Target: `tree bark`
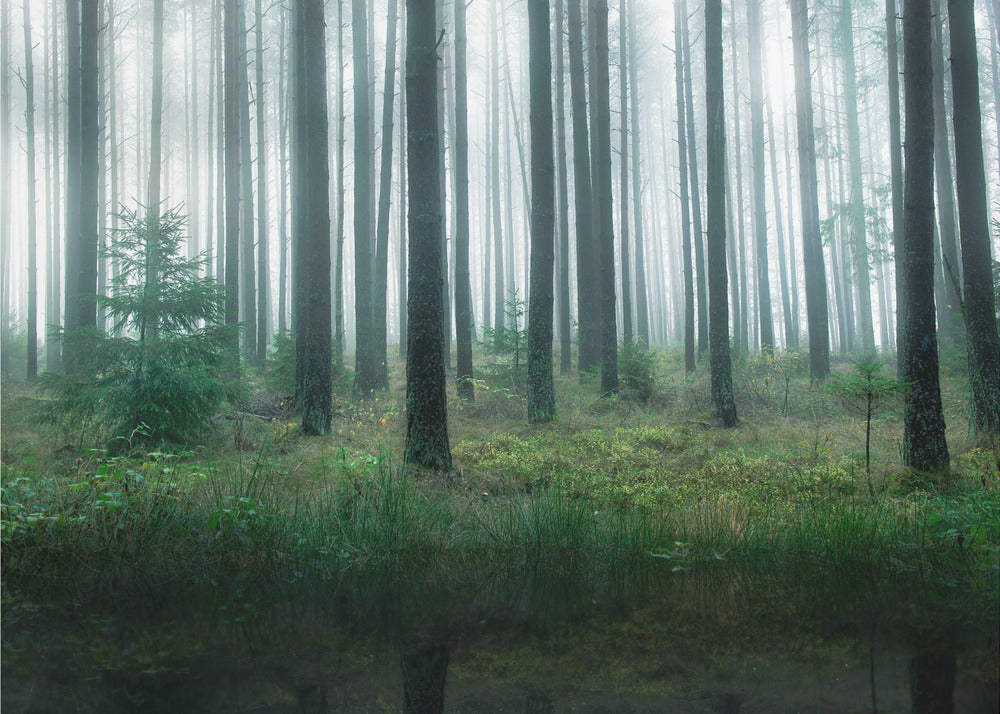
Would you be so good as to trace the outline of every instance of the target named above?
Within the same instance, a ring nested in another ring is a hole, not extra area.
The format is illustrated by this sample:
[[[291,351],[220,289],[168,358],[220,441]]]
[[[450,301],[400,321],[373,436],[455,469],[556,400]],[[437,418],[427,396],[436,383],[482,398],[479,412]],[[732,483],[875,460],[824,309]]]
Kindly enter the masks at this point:
[[[336,104],[337,108],[336,153],[335,163],[336,179],[336,225],[334,233],[335,246],[334,280],[334,312],[333,357],[334,368],[339,376],[344,370],[344,346],[346,330],[345,323],[343,250],[345,238],[345,126],[346,120],[344,82],[345,74],[343,29],[344,25],[343,13],[345,0],[337,0],[337,97]]]
[[[238,52],[240,173],[241,197],[240,238],[240,304],[243,332],[243,352],[248,364],[257,364],[257,339],[258,325],[256,303],[256,285],[254,207],[252,163],[251,155],[250,88],[248,65],[247,28],[245,0],[240,0],[238,11]]]
[[[61,199],[65,173],[60,171],[61,139],[60,109],[61,99],[59,78],[60,74],[58,20],[59,0],[51,0],[51,92],[49,96],[52,109],[52,145],[51,154],[52,172],[51,191],[48,195],[52,214],[52,229],[49,235],[48,248],[48,281],[49,289],[46,307],[46,320],[49,326],[46,332],[46,366],[48,371],[59,372],[62,368],[62,346],[56,329],[62,322],[62,267],[63,233],[60,217],[63,206]],[[10,213],[0,210],[0,220]],[[68,192],[68,179],[65,186]]]
[[[444,312],[442,302],[440,184],[437,179],[440,169],[439,136],[437,101],[437,29],[435,0],[407,0],[406,90],[407,98],[407,159],[409,176],[425,179],[410,181],[408,227],[409,235],[407,385],[407,429],[403,464],[443,471],[451,470],[451,456],[448,437],[444,358],[443,352]]]
[[[454,154],[456,181],[455,280],[456,376],[458,395],[469,402],[474,399],[472,343],[473,339],[473,317],[469,262],[470,240],[468,133],[468,89],[467,66],[466,5],[464,0],[458,0],[455,4],[455,150]]]
[[[552,420],[556,413],[553,377],[553,286],[555,206],[554,179],[551,48],[548,0],[528,0],[529,34],[530,94],[532,217],[531,228],[530,277],[528,328],[528,390],[527,394],[529,423],[535,424]]]
[[[0,173],[0,314],[0,319],[6,328],[11,318],[10,278],[11,274],[11,169],[11,153],[12,139],[10,74],[11,54],[11,2],[5,1],[0,10],[0,163],[4,168]],[[0,354],[0,371],[7,375],[10,359],[9,350],[3,350]]]
[[[905,291],[899,319],[902,324],[902,380],[909,385],[904,396],[903,464],[920,473],[948,473],[949,460],[940,392],[934,302],[933,234],[934,230],[934,134],[933,113],[928,111],[932,101],[931,15],[930,0],[904,0],[904,62],[906,122],[905,137],[904,269]]]
[[[983,160],[982,127],[974,5],[973,0],[948,0],[950,26],[956,167],[963,275],[964,314],[967,330],[970,389],[970,436],[1000,435],[1000,341],[997,330],[994,278],[991,262],[985,173]]]
[[[626,345],[631,344],[633,337],[631,266],[629,238],[629,182],[628,105],[628,66],[627,53],[628,49],[627,30],[627,0],[620,0],[619,21],[619,79],[620,101],[620,147],[619,151],[620,171],[620,223],[621,229],[620,246],[623,341]]]
[[[687,126],[685,121],[684,62],[682,26],[682,3],[675,3],[675,52],[677,118],[678,152],[680,179],[681,228],[684,294],[684,333],[685,367],[687,374],[696,370],[695,313],[692,251],[690,225],[687,165]]]
[[[636,67],[638,55],[636,48],[636,15],[634,8],[628,15],[629,30],[631,35],[629,69],[630,82],[632,93],[632,101],[630,110],[632,158],[632,196],[634,217],[633,221],[635,240],[635,289],[636,301],[635,305],[638,336],[646,346],[650,344],[650,331],[645,251],[645,243],[642,196],[642,178],[640,152],[638,71]]]
[[[30,380],[36,377],[38,372],[38,354],[37,321],[38,306],[37,289],[36,191],[35,152],[35,120],[33,55],[30,14],[30,2],[23,2],[23,18],[25,65],[23,81],[26,95],[26,130],[27,178],[27,231],[28,253],[27,297],[27,354],[26,377]]]
[[[892,216],[893,224],[893,247],[895,282],[895,301],[897,308],[902,305],[904,292],[903,249],[903,228],[904,224],[903,203],[903,170],[902,161],[899,77],[898,59],[899,53],[897,31],[896,0],[885,0],[886,28],[888,67],[889,148],[890,156]],[[902,338],[902,323],[897,318],[895,341],[898,346]],[[897,374],[901,373],[901,350],[896,350]]]
[[[792,0],[792,36],[795,56],[794,65],[796,88],[796,105],[802,235],[811,380],[816,381],[826,378],[830,373],[827,291],[818,208],[818,190],[809,51],[807,0]]]
[[[707,143],[707,219],[708,237],[707,244],[710,311],[710,360],[711,388],[715,413],[722,426],[729,428],[736,426],[737,418],[731,370],[727,284],[725,215],[725,171],[726,163],[725,132],[725,115],[721,0],[705,0],[706,75]]]
[[[236,325],[239,321],[240,202],[240,140],[238,58],[239,13],[238,0],[224,0],[224,132],[225,214],[224,281],[226,289],[224,312],[226,325]],[[235,358],[239,356],[238,345],[234,345]]]
[[[256,0],[255,11],[255,57],[255,91],[257,166],[257,312],[256,361],[257,365],[263,365],[267,355],[267,349],[271,327],[270,275],[268,233],[267,190],[268,178],[266,157],[267,153],[266,136],[263,36],[263,23],[262,0]]]

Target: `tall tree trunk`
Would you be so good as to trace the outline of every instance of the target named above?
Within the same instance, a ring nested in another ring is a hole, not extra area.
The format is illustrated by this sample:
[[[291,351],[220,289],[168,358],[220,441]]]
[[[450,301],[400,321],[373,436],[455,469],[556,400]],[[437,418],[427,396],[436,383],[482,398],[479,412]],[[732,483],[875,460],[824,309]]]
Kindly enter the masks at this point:
[[[405,81],[400,81],[399,117],[400,129],[398,133],[399,185],[399,209],[398,216],[399,222],[398,231],[399,249],[398,274],[397,279],[398,285],[399,355],[405,358],[408,336],[407,301],[407,203],[406,138],[406,106]],[[402,40],[403,47],[401,53],[405,60],[405,31]],[[405,2],[403,12],[403,25],[405,28]]]
[[[743,191],[742,130],[739,72],[740,56],[738,45],[736,2],[730,4],[733,104],[733,121],[734,131],[733,154],[734,160],[729,169],[735,168],[736,180],[735,212],[736,234],[730,238],[738,243],[734,248],[737,255],[737,268],[730,277],[734,288],[738,287],[738,300],[732,300],[737,305],[733,331],[733,347],[737,352],[741,349],[749,349],[749,291],[746,267],[746,248],[744,195]]]
[[[492,205],[494,249],[494,330],[502,331],[506,325],[505,305],[508,293],[505,284],[505,264],[500,199],[500,140],[499,61],[497,15],[495,7],[490,9],[490,30],[489,34],[491,66],[490,137],[491,164],[492,170],[490,178]],[[508,256],[507,261],[512,260],[512,256]]]
[[[343,54],[344,44],[343,32],[344,24],[343,12],[345,0],[337,0],[337,89],[336,180],[336,223],[334,238],[336,242],[334,272],[334,314],[333,357],[334,368],[339,376],[344,370],[345,314],[344,295],[344,270],[343,261],[345,234],[345,126],[346,122],[345,103],[345,66]]]
[[[297,373],[297,402],[302,413],[302,426],[304,434],[321,435],[329,432],[331,423],[332,344],[331,321],[328,131],[324,6],[323,0],[301,0],[293,5],[295,39],[293,57],[295,128],[292,134],[294,163],[292,191],[293,197],[293,234],[295,263],[295,302]]]
[[[675,52],[677,117],[678,151],[680,178],[681,232],[683,263],[684,303],[684,332],[685,366],[686,372],[691,373],[696,369],[695,315],[693,271],[690,225],[687,165],[688,156],[687,147],[687,125],[685,120],[684,63],[682,24],[682,3],[675,3]]]
[[[354,94],[354,188],[355,312],[356,350],[354,391],[358,395],[364,397],[379,387],[373,348],[373,289],[372,250],[374,237],[371,210],[371,192],[369,163],[371,159],[371,121],[369,99],[368,33],[367,29],[368,15],[367,8],[368,0],[352,0],[352,27]]]
[[[760,344],[761,352],[769,355],[775,347],[769,276],[769,260],[767,242],[766,182],[764,148],[764,101],[762,72],[763,64],[760,11],[760,0],[751,0],[747,5],[748,32],[750,53],[749,64],[751,95],[750,103],[751,113],[751,143],[753,171],[754,221],[754,236],[757,274],[756,279]]]
[[[777,161],[777,151],[775,139],[774,122],[772,107],[770,101],[766,100],[768,136],[772,184],[772,196],[774,208],[774,221],[777,232],[777,247],[779,266],[779,285],[781,294],[785,345],[786,350],[794,350],[798,348],[798,339],[792,318],[793,306],[790,295],[788,273],[788,266],[786,260],[784,228],[782,221],[780,184]]]
[[[570,275],[568,173],[566,150],[565,93],[564,39],[564,0],[556,0],[554,9],[555,15],[556,58],[555,75],[555,101],[556,153],[557,159],[558,225],[559,247],[557,263],[558,269],[558,326],[560,346],[560,373],[565,374],[571,370],[571,342]]]
[[[388,258],[391,183],[392,177],[392,152],[395,81],[397,0],[390,0],[388,9],[387,28],[386,60],[382,112],[382,146],[374,268],[374,288],[372,326],[372,355],[375,362],[375,381],[377,389],[388,389],[387,346],[387,314]]]
[[[554,419],[556,412],[553,376],[553,286],[555,206],[554,179],[551,48],[548,0],[528,0],[529,33],[532,217],[531,225],[530,278],[528,329],[528,389],[527,394],[529,422],[535,424]]]
[[[815,141],[808,34],[807,0],[793,0],[791,5],[792,13],[792,35],[794,50],[794,61],[799,172],[799,187],[803,244],[803,254],[811,379],[815,381],[825,379],[830,373],[829,350],[829,335],[826,280],[819,220]]]
[[[715,414],[723,427],[735,427],[737,419],[731,370],[727,284],[725,213],[725,182],[726,160],[725,113],[721,0],[705,0],[706,83],[707,135],[707,218],[708,238],[707,242],[710,314],[710,363],[711,387]]]
[[[440,183],[434,179],[411,182],[409,197],[409,272],[407,372],[407,430],[403,464],[443,471],[451,470],[451,458],[447,427],[447,411],[443,347],[444,313],[442,305]],[[406,91],[407,96],[408,172],[411,177],[437,177],[440,169],[438,113],[437,108],[437,30],[435,0],[407,0]]]
[[[456,372],[457,390],[460,397],[470,401],[474,398],[472,341],[473,337],[473,316],[469,261],[470,239],[468,141],[468,86],[467,69],[466,4],[461,1],[455,3],[455,149],[454,154],[456,181],[455,203],[456,207],[455,250],[456,254],[455,273],[455,316],[457,368]]]
[[[214,36],[216,47],[216,100],[217,112],[215,132],[217,141],[216,154],[216,189],[215,193],[216,213],[216,279],[221,284],[227,284],[228,261],[226,254],[229,239],[228,230],[228,208],[227,199],[228,155],[225,150],[226,140],[227,95],[226,54],[225,43],[228,36],[225,27],[223,0],[213,0],[213,15],[217,24]]]
[[[944,23],[940,0],[932,0],[933,24],[932,51],[933,84],[934,144],[935,149],[934,166],[937,192],[941,274],[936,283],[938,289],[937,296],[938,331],[947,344],[957,345],[959,341],[958,329],[961,318],[960,308],[962,298],[958,291],[961,280],[956,231],[957,223],[955,205],[953,176],[947,122],[944,49],[942,27]]]
[[[27,358],[26,375],[29,380],[37,377],[38,369],[37,308],[38,304],[37,293],[36,188],[35,155],[35,123],[33,54],[30,15],[30,2],[23,2],[24,22],[24,49],[25,55],[24,84],[26,96],[26,114],[27,194],[27,237],[28,241],[27,310]]]
[[[10,293],[11,273],[11,174],[11,153],[12,139],[10,70],[11,58],[11,1],[6,0],[0,9],[0,163],[4,168],[0,173],[0,314],[0,320],[6,328],[11,318],[11,297]],[[10,359],[9,350],[1,350],[0,355],[0,371],[7,375]]]
[[[619,79],[620,101],[620,222],[621,228],[620,245],[623,338],[624,344],[631,344],[633,337],[629,232],[629,176],[628,155],[629,151],[628,136],[628,68],[627,53],[628,49],[627,32],[627,0],[620,0],[619,23]]]
[[[65,261],[63,297],[64,301],[64,329],[66,334],[71,334],[80,328],[80,313],[77,307],[80,292],[79,275],[81,233],[80,229],[81,153],[81,62],[80,7],[79,0],[65,0],[66,47],[66,113],[65,182],[66,188],[64,225],[65,229]],[[74,373],[76,358],[71,341],[63,343],[62,367],[68,373]]]
[[[78,272],[76,308],[78,312],[77,327],[95,328],[97,324],[97,303],[95,297],[97,292],[98,236],[98,208],[97,191],[100,178],[98,155],[99,116],[98,107],[98,50],[100,27],[97,3],[82,3],[81,8],[80,39],[80,175],[79,242],[75,266]]]
[[[645,244],[642,197],[642,183],[640,150],[638,73],[636,68],[638,55],[636,48],[636,14],[634,8],[628,16],[629,31],[632,39],[630,45],[629,75],[632,94],[632,101],[630,110],[632,158],[632,195],[633,199],[635,247],[635,272],[636,316],[638,335],[645,345],[650,345],[650,332],[645,252]]]
[[[200,153],[198,125],[200,120],[198,99],[199,95],[199,86],[198,79],[200,71],[198,60],[198,49],[199,43],[197,38],[195,16],[196,0],[191,0],[190,15],[191,49],[191,73],[190,92],[191,112],[190,135],[189,200],[189,208],[190,214],[188,222],[193,255],[197,255],[201,248],[200,175]],[[110,71],[115,69],[112,64]]]
[[[239,321],[240,201],[240,124],[239,113],[240,95],[238,66],[239,60],[239,0],[224,0],[224,93],[225,216],[224,279],[226,289],[225,308],[225,325],[236,325]],[[238,345],[234,345],[234,356],[239,357]]]
[[[860,324],[863,351],[865,355],[875,355],[875,345],[871,296],[869,253],[866,236],[866,211],[864,201],[858,103],[857,74],[854,50],[852,0],[841,0],[840,33],[842,54],[844,65],[844,80],[849,159],[851,176],[851,230],[854,252],[854,279],[859,300]]]
[[[61,200],[65,173],[60,170],[61,140],[60,107],[61,103],[58,19],[59,0],[51,0],[51,86],[50,101],[52,109],[52,147],[51,151],[52,179],[49,197],[52,216],[52,227],[48,242],[48,272],[49,298],[46,305],[46,320],[49,326],[46,332],[46,366],[48,371],[57,372],[62,369],[62,346],[56,329],[62,322],[62,249],[61,210],[64,206]],[[0,210],[0,221],[10,213]],[[68,191],[69,182],[67,178],[66,186]]]
[[[283,334],[287,329],[288,303],[287,299],[288,285],[288,236],[287,227],[288,205],[287,201],[288,181],[288,167],[287,163],[288,101],[286,84],[287,24],[287,14],[291,9],[280,7],[278,91],[277,96],[278,107],[277,116],[279,169],[278,173],[279,205],[278,229],[279,233],[279,264],[278,269],[279,277],[277,327],[278,333]]]
[[[885,0],[886,28],[888,68],[889,148],[890,158],[895,286],[895,303],[898,309],[902,305],[904,292],[903,249],[903,178],[898,57],[899,53],[897,33],[896,0]],[[895,341],[898,346],[901,342],[903,323],[897,319]],[[897,373],[901,372],[901,351],[897,349]]]
[[[701,192],[698,170],[692,79],[691,41],[688,25],[687,0],[681,0],[682,23],[685,76],[685,109],[687,117],[687,132],[688,168],[692,206],[694,254],[695,260],[697,311],[698,357],[709,347],[709,324],[706,269],[704,244],[705,239],[702,227]]]
[[[241,216],[240,257],[240,305],[243,327],[243,351],[248,364],[257,364],[257,330],[255,244],[253,181],[251,152],[250,91],[248,64],[247,28],[245,0],[240,0],[238,15],[238,67],[240,123],[239,141],[240,151]]]
[[[598,254],[596,248],[592,215],[592,197],[590,143],[587,112],[583,55],[583,30],[581,12],[581,0],[568,0],[568,40],[573,140],[575,224],[576,231],[578,350],[578,366],[581,373],[593,370],[600,362],[600,347],[598,289]]]
[[[903,465],[921,473],[948,473],[949,460],[940,392],[934,302],[933,238],[934,218],[934,135],[933,114],[928,111],[933,99],[930,0],[904,0],[904,65],[906,122],[904,147],[905,153],[904,254],[905,291],[899,319],[902,324],[902,380],[908,384],[904,399]]]
[[[988,215],[982,141],[982,127],[974,5],[972,0],[948,0],[954,104],[954,125],[958,203],[962,250],[964,311],[967,330],[970,389],[970,436],[1000,435],[1000,342],[997,331],[995,296],[992,288],[994,278],[990,257]]]
[[[263,21],[262,0],[256,0],[255,9],[255,58],[255,97],[257,161],[257,312],[256,361],[258,365],[263,365],[267,355],[267,348],[271,330],[270,315],[271,311],[267,197],[268,174],[266,158],[267,154],[265,112],[264,58],[263,49]]]
[[[1000,147],[1000,8],[996,2],[987,2],[989,16],[991,20],[990,35],[992,39],[991,46],[991,54],[992,84],[994,104],[994,116],[996,127],[996,134],[997,146]],[[998,168],[1000,170],[1000,149],[999,147],[997,152]]]

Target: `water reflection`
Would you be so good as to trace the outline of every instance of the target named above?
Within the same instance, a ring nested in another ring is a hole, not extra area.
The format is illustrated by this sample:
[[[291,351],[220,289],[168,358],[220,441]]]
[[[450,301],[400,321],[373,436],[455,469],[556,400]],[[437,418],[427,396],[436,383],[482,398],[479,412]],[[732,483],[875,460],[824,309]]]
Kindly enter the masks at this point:
[[[737,714],[760,712],[997,712],[998,651],[995,594],[936,587],[911,578],[823,578],[815,574],[714,571],[695,575],[643,568],[481,574],[462,583],[442,583],[400,574],[358,575],[337,581],[279,588],[247,583],[166,593],[136,593],[83,603],[36,593],[4,593],[2,709],[6,712],[300,712],[455,712],[672,711]]]

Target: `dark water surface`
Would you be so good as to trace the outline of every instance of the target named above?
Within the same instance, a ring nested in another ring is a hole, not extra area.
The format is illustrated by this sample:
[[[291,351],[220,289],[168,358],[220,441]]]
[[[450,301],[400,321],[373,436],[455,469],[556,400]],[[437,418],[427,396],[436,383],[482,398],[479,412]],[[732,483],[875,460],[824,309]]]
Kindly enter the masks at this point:
[[[1,710],[15,712],[440,712],[973,712],[999,712],[997,595],[958,584],[931,582],[917,576],[874,579],[720,570],[695,574],[652,567],[640,570],[494,573],[473,582],[408,585],[408,578],[368,573],[331,583],[282,586],[247,582],[215,587],[70,598],[4,589]]]

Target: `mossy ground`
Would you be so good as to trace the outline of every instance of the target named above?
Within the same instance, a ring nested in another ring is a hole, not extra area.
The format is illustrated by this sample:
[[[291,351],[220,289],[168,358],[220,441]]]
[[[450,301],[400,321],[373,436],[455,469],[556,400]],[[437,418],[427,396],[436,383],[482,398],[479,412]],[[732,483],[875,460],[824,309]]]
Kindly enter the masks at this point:
[[[740,425],[729,431],[713,425],[707,370],[685,377],[679,354],[661,354],[656,388],[646,405],[598,397],[597,379],[573,373],[556,377],[558,420],[531,428],[517,374],[499,367],[477,382],[475,403],[460,403],[449,384],[449,428],[456,469],[452,474],[399,474],[405,419],[401,364],[393,365],[392,389],[363,399],[335,396],[333,431],[326,437],[303,438],[287,399],[261,388],[250,406],[218,417],[218,428],[201,446],[164,445],[161,450],[112,459],[69,425],[53,426],[46,417],[49,404],[28,385],[3,385],[3,569],[6,582],[58,582],[81,588],[186,579],[208,581],[241,573],[282,580],[388,566],[457,581],[484,568],[516,568],[528,563],[614,562],[657,559],[682,569],[726,563],[923,572],[995,592],[1000,561],[1000,484],[995,453],[988,444],[966,445],[962,369],[944,370],[945,406],[954,465],[951,478],[942,482],[918,481],[899,467],[900,418],[891,404],[874,424],[872,482],[864,471],[864,423],[827,390],[809,383],[800,363],[784,356],[738,361],[735,373]]]

